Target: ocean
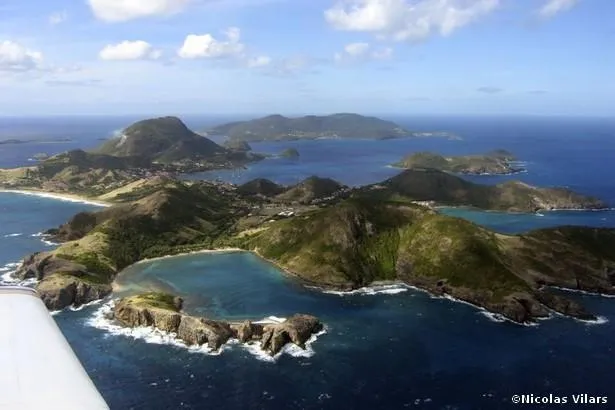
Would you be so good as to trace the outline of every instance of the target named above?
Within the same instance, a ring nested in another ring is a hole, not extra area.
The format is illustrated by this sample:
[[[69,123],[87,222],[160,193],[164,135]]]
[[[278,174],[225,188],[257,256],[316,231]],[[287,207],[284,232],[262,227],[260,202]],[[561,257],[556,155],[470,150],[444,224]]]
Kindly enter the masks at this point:
[[[250,318],[285,317],[297,312],[317,315],[326,325],[326,333],[319,335],[306,350],[288,349],[274,361],[253,348],[237,345],[228,346],[219,354],[187,348],[165,334],[144,330],[130,332],[116,328],[102,317],[109,301],[58,313],[54,317],[99,390],[113,409],[223,408],[228,409],[464,409],[516,408],[510,401],[513,394],[556,395],[591,394],[615,400],[614,375],[615,299],[576,293],[568,293],[602,318],[598,323],[586,323],[558,316],[529,327],[503,322],[474,307],[399,286],[366,289],[352,294],[327,293],[301,286],[264,261],[248,253],[219,253],[167,258],[135,265],[120,274],[118,281],[125,294],[153,287],[167,289],[187,298],[186,311],[218,318]],[[510,150],[526,163],[527,173],[512,176],[468,178],[482,183],[498,183],[512,178],[544,186],[564,186],[615,203],[615,185],[608,176],[615,174],[615,120],[555,118],[391,118],[404,126],[419,131],[448,131],[463,137],[462,142],[437,139],[371,141],[363,140],[325,140],[251,144],[256,152],[276,153],[292,146],[302,155],[297,160],[269,159],[240,170],[205,173],[197,177],[243,182],[255,177],[265,177],[288,184],[312,175],[331,177],[349,185],[377,182],[399,171],[386,166],[412,151],[433,150],[447,154],[471,154],[498,148]],[[25,254],[51,248],[37,233],[60,224],[80,210],[96,209],[94,205],[0,192],[0,275],[9,271]],[[25,135],[69,135],[72,141],[62,144],[37,143],[0,146],[0,168],[29,164],[34,152],[56,153],[73,146],[92,147],[128,123],[126,118],[81,118],[47,123],[42,119],[17,123],[0,118],[0,140]],[[449,208],[442,211],[471,220],[500,232],[513,233],[566,224],[615,227],[615,211],[585,212],[544,212],[540,215],[485,212]],[[213,119],[194,119],[188,122],[193,128]]]

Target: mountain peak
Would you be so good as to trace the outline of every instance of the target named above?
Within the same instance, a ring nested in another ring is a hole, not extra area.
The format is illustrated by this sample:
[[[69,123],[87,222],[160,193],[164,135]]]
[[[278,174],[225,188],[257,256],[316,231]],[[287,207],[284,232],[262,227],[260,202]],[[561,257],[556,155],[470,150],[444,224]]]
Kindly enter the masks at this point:
[[[96,152],[121,157],[132,156],[147,157],[154,161],[167,162],[201,159],[225,152],[225,149],[212,141],[195,133],[187,127],[185,123],[177,117],[171,116],[166,116],[138,121],[124,129],[118,137],[107,141]]]

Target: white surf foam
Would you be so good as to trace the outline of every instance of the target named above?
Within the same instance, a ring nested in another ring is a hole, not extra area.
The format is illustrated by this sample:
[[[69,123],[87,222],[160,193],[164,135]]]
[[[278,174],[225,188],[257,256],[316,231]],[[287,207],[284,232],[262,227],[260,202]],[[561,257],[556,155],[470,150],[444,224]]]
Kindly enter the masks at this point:
[[[361,288],[350,291],[338,291],[328,290],[316,287],[312,287],[308,286],[310,288],[319,290],[324,293],[336,295],[340,296],[359,295],[363,295],[370,296],[382,294],[392,295],[401,293],[406,292],[410,289],[406,284],[388,284],[386,285],[375,285]]]
[[[314,356],[316,353],[312,346],[319,336],[326,334],[327,332],[326,328],[321,331],[311,336],[305,344],[305,349],[303,349],[298,346],[291,343],[285,345],[279,353],[273,356],[272,356],[261,348],[261,342],[255,342],[240,344],[236,339],[234,344],[238,344],[258,360],[271,363],[275,363],[282,355],[286,354],[296,358],[308,358]]]
[[[274,316],[270,316],[266,318],[256,322],[252,322],[255,324],[277,324],[282,323],[286,321],[286,318],[282,318]]]
[[[3,267],[0,267],[0,284],[7,285],[17,285],[21,282],[18,278],[14,278],[12,275],[21,264],[20,262],[6,263]]]
[[[110,205],[105,203],[74,197],[65,196],[63,195],[44,192],[27,191],[19,190],[12,190],[0,189],[0,193],[13,193],[30,196],[35,196],[44,198],[57,200],[67,202],[80,203],[94,206],[103,207],[109,207]]]
[[[590,325],[601,325],[605,324],[609,322],[609,319],[603,316],[597,316],[596,320],[586,320],[574,319],[585,324]]]
[[[41,238],[41,242],[47,246],[58,246],[61,244],[53,242],[46,239],[47,238],[50,236],[42,232],[38,232],[40,233],[32,234],[31,237],[40,238]]]
[[[198,353],[210,355],[219,355],[235,346],[239,346],[247,351],[259,360],[270,362],[275,362],[281,355],[286,354],[295,357],[310,357],[315,354],[312,345],[320,335],[325,334],[326,329],[310,337],[306,344],[306,349],[304,350],[297,346],[292,344],[288,344],[276,355],[272,357],[270,354],[262,350],[260,342],[253,342],[242,344],[236,339],[231,339],[217,351],[212,350],[207,344],[200,346],[189,346],[177,337],[175,333],[164,332],[153,327],[146,327],[128,328],[119,325],[106,317],[112,312],[114,305],[114,301],[109,301],[96,310],[86,322],[87,325],[106,331],[111,336],[122,336],[142,340],[146,343],[172,345],[186,349],[192,353]],[[287,319],[271,316],[255,323],[267,324],[274,323],[282,323]]]
[[[556,289],[567,292],[576,293],[582,294],[590,296],[597,296],[607,298],[615,298],[615,294],[605,294],[594,292],[586,291],[584,290],[567,288],[555,286],[548,286],[551,288]]]
[[[98,305],[98,304],[102,303],[103,299],[99,299],[85,304],[83,304],[77,307],[71,306],[68,309],[72,311],[80,311],[87,307],[92,306]]]
[[[23,233],[14,233],[12,234],[8,234],[4,235],[4,238],[18,237],[23,235]]]

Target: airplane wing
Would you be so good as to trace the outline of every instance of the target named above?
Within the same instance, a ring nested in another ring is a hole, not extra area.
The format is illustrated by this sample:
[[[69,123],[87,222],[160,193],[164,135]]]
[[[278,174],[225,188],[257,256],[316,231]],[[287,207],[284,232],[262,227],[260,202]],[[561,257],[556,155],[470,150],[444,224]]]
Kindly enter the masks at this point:
[[[79,361],[45,306],[34,290],[22,287],[0,287],[0,409],[20,409],[24,410],[37,409],[87,410],[110,409],[107,405]]]

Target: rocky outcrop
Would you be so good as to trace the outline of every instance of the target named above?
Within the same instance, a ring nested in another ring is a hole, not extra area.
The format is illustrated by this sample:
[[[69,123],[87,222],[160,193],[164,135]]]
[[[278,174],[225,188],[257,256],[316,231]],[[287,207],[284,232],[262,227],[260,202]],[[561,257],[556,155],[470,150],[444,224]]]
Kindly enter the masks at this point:
[[[536,294],[538,300],[543,304],[552,310],[561,314],[577,318],[583,320],[595,320],[598,318],[589,312],[580,304],[572,300],[553,294],[543,291]]]
[[[266,325],[263,330],[261,341],[261,345],[262,349],[274,354],[278,353],[287,343],[292,343],[302,348],[305,348],[305,343],[312,335],[322,330],[323,326],[316,317],[308,315],[297,314],[289,318],[284,322],[277,324]]]
[[[112,289],[109,277],[91,271],[85,265],[74,260],[70,260],[48,252],[33,254],[24,259],[21,265],[13,275],[20,280],[34,279],[38,281],[35,288],[49,310],[60,310],[70,306],[79,306],[105,297],[111,293]]]
[[[241,323],[233,323],[182,314],[176,304],[165,302],[171,300],[172,296],[163,294],[149,294],[124,298],[116,302],[114,310],[114,317],[121,325],[129,327],[152,326],[169,333],[174,333],[188,345],[200,345],[207,344],[210,349],[217,350],[231,339],[237,339],[243,343],[260,341],[262,349],[273,355],[279,353],[287,343],[292,343],[303,348],[312,335],[324,329],[322,323],[315,317],[308,315],[294,315],[282,323],[260,324],[245,321]]]
[[[36,289],[40,297],[48,309],[53,311],[63,309],[69,306],[79,306],[97,300],[104,298],[112,292],[112,287],[108,284],[103,284],[89,283],[77,277],[57,274],[58,275],[52,275],[44,279],[36,285]]]
[[[40,253],[35,253],[27,257],[23,260],[21,265],[14,274],[15,277],[23,280],[32,278],[40,280],[58,271],[68,272],[79,271],[85,269],[82,265],[57,257],[51,253],[42,252]]]

